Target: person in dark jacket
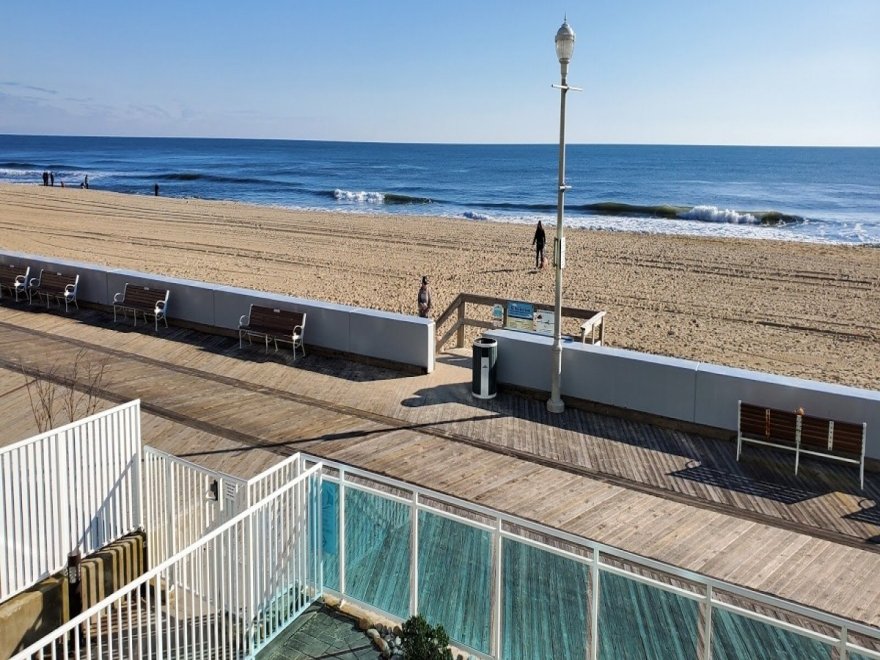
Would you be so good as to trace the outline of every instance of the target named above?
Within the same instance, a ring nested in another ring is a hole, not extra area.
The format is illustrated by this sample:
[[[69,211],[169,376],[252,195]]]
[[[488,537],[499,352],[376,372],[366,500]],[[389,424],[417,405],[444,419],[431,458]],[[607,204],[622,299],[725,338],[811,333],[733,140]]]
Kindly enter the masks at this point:
[[[432,299],[427,276],[423,276],[418,294],[418,312],[420,317],[429,318],[432,310]]]
[[[543,268],[545,259],[544,256],[544,251],[546,239],[545,232],[541,221],[539,221],[533,239],[533,244],[536,249],[535,260],[536,258],[535,268]]]

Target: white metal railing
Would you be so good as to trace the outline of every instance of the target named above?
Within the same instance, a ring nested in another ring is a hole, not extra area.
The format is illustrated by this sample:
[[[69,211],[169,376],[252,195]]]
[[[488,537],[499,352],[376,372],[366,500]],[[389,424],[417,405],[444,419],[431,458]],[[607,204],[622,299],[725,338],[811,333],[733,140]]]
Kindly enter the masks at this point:
[[[584,565],[590,574],[586,628],[583,632],[586,639],[586,658],[596,659],[603,632],[599,625],[600,593],[599,585],[603,576],[613,574],[698,603],[698,621],[692,622],[699,632],[695,658],[708,659],[712,657],[712,612],[723,610],[835,648],[840,659],[855,653],[864,658],[880,659],[880,630],[789,601],[750,590],[521,518],[333,461],[303,454],[304,465],[324,465],[323,481],[338,484],[337,530],[338,589],[328,589],[322,577],[323,588],[396,621],[400,618],[367,601],[353,597],[348,588],[346,570],[346,519],[345,491],[351,488],[410,507],[409,614],[419,613],[419,510],[492,534],[491,551],[488,558],[492,565],[490,649],[486,651],[472,648],[456,639],[457,645],[480,657],[501,658],[505,623],[502,614],[503,590],[502,545],[506,540],[524,544]],[[580,553],[555,546],[528,536],[519,530],[578,549]],[[473,516],[467,517],[427,504],[425,500],[442,503]],[[854,634],[872,641],[871,649],[851,641]],[[366,481],[392,489],[393,493],[368,485]],[[688,584],[686,588],[673,583],[674,578]],[[744,604],[729,603],[731,596]],[[334,523],[322,519],[322,527]],[[336,474],[325,473],[328,467]],[[619,563],[635,569],[622,568]],[[545,596],[552,600],[554,593]]]
[[[252,657],[321,595],[316,581],[318,549],[316,496],[320,489],[320,465],[313,467],[172,557],[12,658],[18,660],[77,657],[84,660],[107,657],[239,659]]]
[[[264,498],[293,479],[300,475],[302,468],[301,453],[297,453],[257,475],[246,482],[246,500],[243,504],[242,509]]]
[[[148,446],[143,451],[144,507],[144,525],[148,541],[147,545],[149,566],[156,566],[198,540],[248,507],[246,502],[240,503],[245,481],[222,473],[210,470],[186,460]]]
[[[78,549],[84,556],[141,527],[140,466],[141,445],[140,430],[140,401],[136,400],[1,449],[0,450],[0,600],[6,599],[59,570],[66,564],[69,552]]]

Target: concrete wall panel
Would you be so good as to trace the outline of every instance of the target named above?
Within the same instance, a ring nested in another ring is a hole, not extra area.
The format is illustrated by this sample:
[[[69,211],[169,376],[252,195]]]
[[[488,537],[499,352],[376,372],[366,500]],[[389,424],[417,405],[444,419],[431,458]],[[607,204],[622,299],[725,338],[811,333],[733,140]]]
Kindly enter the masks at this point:
[[[693,421],[697,362],[599,346],[585,345],[577,342],[563,343],[563,361],[562,394],[627,409],[635,410],[670,418],[688,421]]]
[[[0,257],[0,263],[5,264],[14,263],[20,265],[27,265],[31,267],[31,277],[37,277],[42,269],[68,273],[78,273],[80,277],[77,293],[78,301],[100,304],[107,304],[107,282],[106,267],[76,261],[60,259],[49,259],[44,257],[19,253],[2,253]]]
[[[422,367],[430,371],[433,370],[435,325],[433,320],[419,317],[353,307],[350,317],[350,352],[357,354]]]

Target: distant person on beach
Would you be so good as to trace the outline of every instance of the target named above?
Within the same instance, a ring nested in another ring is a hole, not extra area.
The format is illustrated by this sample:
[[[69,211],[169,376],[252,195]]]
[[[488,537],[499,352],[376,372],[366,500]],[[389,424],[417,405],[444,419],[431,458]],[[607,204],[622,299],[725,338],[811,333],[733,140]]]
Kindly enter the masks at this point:
[[[62,179],[60,182],[60,186],[63,188],[65,187],[64,182]]]
[[[432,298],[427,275],[423,276],[421,282],[421,286],[418,293],[418,312],[420,317],[425,318],[429,318],[432,310]]]
[[[155,185],[154,183],[154,196],[159,196],[159,186],[157,182]]]
[[[48,171],[44,171],[42,174],[43,186],[48,186],[49,175]]]
[[[85,189],[89,189],[89,186],[88,175],[85,175],[84,180],[84,187]]]
[[[54,187],[55,181],[54,173],[52,172],[51,171],[49,175],[50,179],[50,184],[53,188]]]
[[[533,239],[533,244],[536,249],[535,260],[536,258],[535,267],[536,269],[543,268],[545,259],[544,255],[544,251],[546,239],[545,232],[541,221],[539,221]]]

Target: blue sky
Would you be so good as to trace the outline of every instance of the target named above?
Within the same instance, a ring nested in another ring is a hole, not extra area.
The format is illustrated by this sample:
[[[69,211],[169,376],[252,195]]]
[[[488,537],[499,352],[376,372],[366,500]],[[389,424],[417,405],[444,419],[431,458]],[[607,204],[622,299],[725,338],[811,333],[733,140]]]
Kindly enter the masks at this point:
[[[578,37],[568,80],[585,91],[569,95],[567,131],[568,142],[880,146],[880,0],[604,0],[563,4],[528,1],[449,0],[431,3],[389,1],[253,2],[56,2],[9,2],[0,25],[0,133],[95,135],[196,136],[419,142],[552,143],[558,139],[558,92],[550,87],[560,76],[552,40],[565,12]]]

